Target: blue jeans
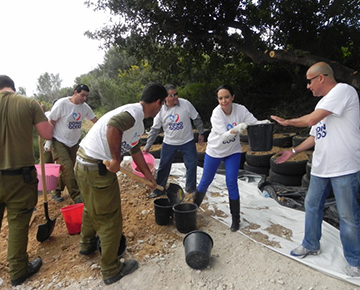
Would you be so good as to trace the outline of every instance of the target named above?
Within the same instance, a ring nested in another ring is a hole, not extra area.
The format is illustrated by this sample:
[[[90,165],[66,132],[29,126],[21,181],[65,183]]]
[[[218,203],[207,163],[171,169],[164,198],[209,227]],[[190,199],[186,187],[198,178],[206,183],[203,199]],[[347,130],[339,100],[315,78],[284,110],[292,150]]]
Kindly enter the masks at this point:
[[[340,237],[343,247],[344,255],[350,266],[360,266],[360,227],[359,208],[357,200],[358,192],[358,180],[360,177],[360,171],[356,173],[332,178],[322,178],[311,175],[309,187],[305,200],[305,235],[302,244],[305,248],[316,251],[320,249],[320,244],[324,204],[329,192],[329,185],[332,186],[339,216],[340,226]]]
[[[200,182],[196,191],[200,192],[205,193],[212,182],[219,166],[222,160],[224,161],[225,168],[226,184],[228,189],[229,195],[230,200],[239,200],[239,192],[237,180],[238,178],[238,173],[240,165],[241,155],[240,153],[236,153],[229,156],[222,158],[214,158],[206,154],[204,160],[203,174]]]
[[[162,144],[160,162],[157,174],[157,184],[165,187],[171,170],[171,166],[177,151],[181,151],[186,170],[186,179],[185,192],[194,192],[196,188],[197,166],[197,153],[195,144],[194,140],[179,146],[173,145],[169,145],[165,143]],[[158,193],[158,189],[154,191]]]

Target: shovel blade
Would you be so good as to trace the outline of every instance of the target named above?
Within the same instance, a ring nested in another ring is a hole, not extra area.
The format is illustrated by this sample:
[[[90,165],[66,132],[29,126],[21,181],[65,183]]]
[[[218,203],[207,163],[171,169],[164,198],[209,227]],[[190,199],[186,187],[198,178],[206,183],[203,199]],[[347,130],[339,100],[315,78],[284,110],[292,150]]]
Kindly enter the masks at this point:
[[[42,242],[48,239],[51,235],[55,226],[56,218],[52,219],[51,221],[51,219],[47,220],[47,222],[38,226],[38,230],[37,235],[36,237],[39,242]]]
[[[182,202],[184,198],[184,193],[183,189],[177,184],[171,183],[170,184],[167,190],[166,191],[168,198],[172,206],[173,205],[178,204]]]

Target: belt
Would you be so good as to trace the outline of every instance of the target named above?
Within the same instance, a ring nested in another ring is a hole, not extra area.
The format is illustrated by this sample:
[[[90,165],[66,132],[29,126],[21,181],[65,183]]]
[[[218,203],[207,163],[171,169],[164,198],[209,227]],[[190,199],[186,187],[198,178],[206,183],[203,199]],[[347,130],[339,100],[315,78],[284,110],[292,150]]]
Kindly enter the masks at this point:
[[[86,160],[78,155],[77,154],[76,159],[77,161],[84,165],[97,165],[97,164],[99,160],[94,160],[93,162],[88,160]]]
[[[31,170],[35,169],[35,166],[29,166],[31,167],[26,167],[14,170],[0,170],[1,174],[1,175],[6,176],[22,175],[23,173],[23,169],[25,168],[29,168]]]
[[[83,170],[96,171],[98,170],[98,166],[97,163],[93,163],[85,161],[84,159],[79,156],[76,157],[77,166],[78,166]]]

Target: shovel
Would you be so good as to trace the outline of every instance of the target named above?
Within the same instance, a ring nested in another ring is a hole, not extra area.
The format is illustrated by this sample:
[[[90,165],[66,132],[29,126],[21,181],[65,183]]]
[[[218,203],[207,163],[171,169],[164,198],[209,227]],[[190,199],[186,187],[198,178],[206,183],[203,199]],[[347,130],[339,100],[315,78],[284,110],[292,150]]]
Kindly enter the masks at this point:
[[[183,189],[177,184],[171,183],[170,184],[167,190],[164,187],[160,185],[156,185],[156,189],[163,191],[166,193],[170,203],[172,205],[178,204],[182,202],[184,198],[184,193]],[[153,186],[153,183],[147,179],[139,176],[124,167],[121,167],[120,170],[123,173],[127,175],[135,180],[147,185],[152,186]],[[102,162],[106,165],[107,165],[108,161],[107,161]]]
[[[42,242],[49,238],[53,231],[55,225],[56,219],[57,218],[51,219],[50,219],[48,211],[47,191],[45,169],[43,152],[42,147],[42,139],[39,135],[39,150],[40,156],[41,170],[43,190],[44,202],[44,208],[46,220],[46,223],[39,225],[38,228],[37,236],[36,237],[39,242]]]

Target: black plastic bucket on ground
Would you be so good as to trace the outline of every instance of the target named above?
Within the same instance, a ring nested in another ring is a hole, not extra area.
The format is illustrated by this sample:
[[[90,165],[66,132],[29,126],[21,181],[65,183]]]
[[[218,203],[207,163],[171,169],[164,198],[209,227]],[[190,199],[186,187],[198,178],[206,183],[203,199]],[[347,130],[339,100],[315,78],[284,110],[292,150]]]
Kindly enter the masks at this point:
[[[120,258],[124,253],[126,249],[127,245],[127,243],[126,238],[124,234],[122,234],[119,247],[118,250],[118,258]],[[100,254],[101,254],[101,243],[99,238],[97,238],[97,249]]]
[[[248,125],[247,130],[248,131],[249,143],[250,149],[253,151],[269,151],[272,149],[273,143],[273,129],[274,125],[273,123],[269,123],[269,124]]]
[[[192,231],[196,230],[196,216],[198,207],[196,204],[190,203],[183,203],[181,204],[177,204],[173,206],[173,209],[175,218],[175,222],[177,230],[181,233],[188,233]]]
[[[173,212],[172,205],[169,200],[168,198],[161,198],[154,200],[154,202],[155,222],[159,225],[167,225],[172,224],[173,216]]]
[[[184,237],[183,242],[185,249],[186,262],[191,268],[196,269],[202,269],[206,268],[209,263],[210,258],[211,250],[213,246],[213,241],[210,235],[202,231],[196,230],[189,233]]]

